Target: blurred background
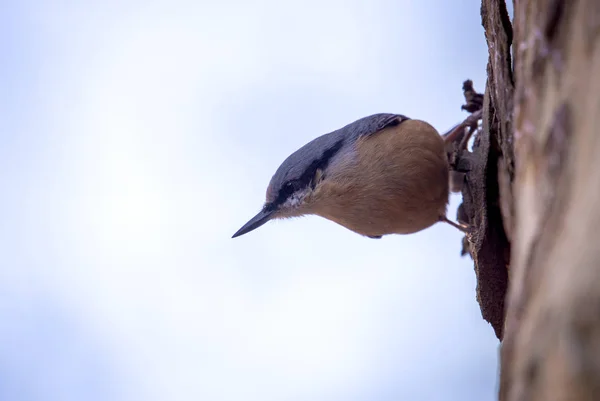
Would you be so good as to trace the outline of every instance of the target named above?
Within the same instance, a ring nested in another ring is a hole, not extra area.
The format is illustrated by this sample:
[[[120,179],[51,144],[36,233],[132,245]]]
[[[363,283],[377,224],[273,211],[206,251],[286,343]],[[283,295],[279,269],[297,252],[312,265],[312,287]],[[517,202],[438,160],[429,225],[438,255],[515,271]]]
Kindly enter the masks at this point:
[[[282,401],[495,400],[498,343],[490,326],[483,321],[475,297],[475,277],[471,259],[460,257],[461,233],[448,225],[438,225],[414,235],[367,239],[318,217],[272,222],[234,241],[229,237],[260,209],[269,179],[284,158],[309,140],[374,112],[394,112],[425,120],[443,132],[464,118],[461,82],[470,77],[478,91],[484,91],[487,56],[478,0],[310,0],[299,2],[270,0],[40,1],[24,0],[0,4],[0,358],[0,400],[15,401],[61,400]],[[453,196],[449,214],[453,218],[461,197]]]

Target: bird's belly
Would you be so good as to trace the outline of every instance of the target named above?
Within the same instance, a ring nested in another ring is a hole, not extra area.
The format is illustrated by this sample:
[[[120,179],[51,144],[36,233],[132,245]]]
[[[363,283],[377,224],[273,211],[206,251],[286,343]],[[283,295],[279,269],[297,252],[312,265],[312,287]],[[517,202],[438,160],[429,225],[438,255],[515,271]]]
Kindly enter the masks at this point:
[[[376,236],[392,234],[411,234],[426,229],[439,221],[441,215],[440,210],[444,209],[445,201],[430,202],[426,205],[407,202],[404,197],[398,196],[385,199],[370,198],[368,207],[357,206],[342,213],[334,213],[328,218],[359,234],[370,236]],[[398,207],[390,203],[400,204],[404,207]]]
[[[381,179],[370,179],[369,184],[348,189],[345,194],[340,194],[338,201],[330,204],[323,216],[344,226],[349,229],[362,235],[375,236],[393,234],[410,234],[426,229],[439,221],[441,216],[445,216],[449,193],[447,185],[430,185],[432,179],[447,184],[447,168],[443,164],[426,172],[421,169],[421,179],[405,181],[407,173],[395,175],[380,175]]]

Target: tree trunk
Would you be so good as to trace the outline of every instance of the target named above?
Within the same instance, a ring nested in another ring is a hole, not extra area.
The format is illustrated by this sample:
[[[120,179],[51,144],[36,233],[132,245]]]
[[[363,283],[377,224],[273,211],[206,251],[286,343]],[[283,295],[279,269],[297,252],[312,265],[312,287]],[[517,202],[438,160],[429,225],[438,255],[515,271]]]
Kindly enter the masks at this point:
[[[510,58],[497,41],[510,44],[510,39],[501,35],[509,29],[503,21],[504,2],[499,0],[483,0],[482,16],[490,50],[489,76],[486,91],[488,110],[484,109],[484,130],[487,125],[498,156],[497,175],[486,180],[497,180],[504,229],[510,241],[510,276],[501,359],[500,401],[600,400],[600,167],[594,164],[600,153],[600,0],[523,0],[515,2],[515,33],[513,51],[515,57],[513,97]],[[512,167],[513,149],[516,169]]]

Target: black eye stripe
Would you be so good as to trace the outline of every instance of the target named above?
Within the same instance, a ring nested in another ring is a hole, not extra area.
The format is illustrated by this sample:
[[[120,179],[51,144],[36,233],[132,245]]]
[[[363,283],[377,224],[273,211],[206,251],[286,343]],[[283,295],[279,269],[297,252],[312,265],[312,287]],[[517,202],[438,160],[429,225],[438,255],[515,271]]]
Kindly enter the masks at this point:
[[[337,153],[342,146],[344,140],[340,140],[327,150],[323,154],[320,158],[315,160],[307,167],[302,175],[297,179],[287,181],[280,189],[277,198],[267,207],[274,209],[278,207],[282,204],[295,192],[303,188],[306,188],[313,180],[318,169],[325,170],[332,157]]]

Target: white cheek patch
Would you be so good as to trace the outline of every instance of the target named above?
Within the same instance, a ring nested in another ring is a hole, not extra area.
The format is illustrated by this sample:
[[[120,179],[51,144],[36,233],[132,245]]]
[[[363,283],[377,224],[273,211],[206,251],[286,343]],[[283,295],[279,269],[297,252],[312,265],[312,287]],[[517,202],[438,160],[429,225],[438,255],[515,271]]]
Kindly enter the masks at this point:
[[[299,206],[303,203],[304,198],[305,198],[309,191],[306,189],[302,190],[300,190],[292,194],[286,201],[283,205],[285,209],[291,209],[295,208]]]

